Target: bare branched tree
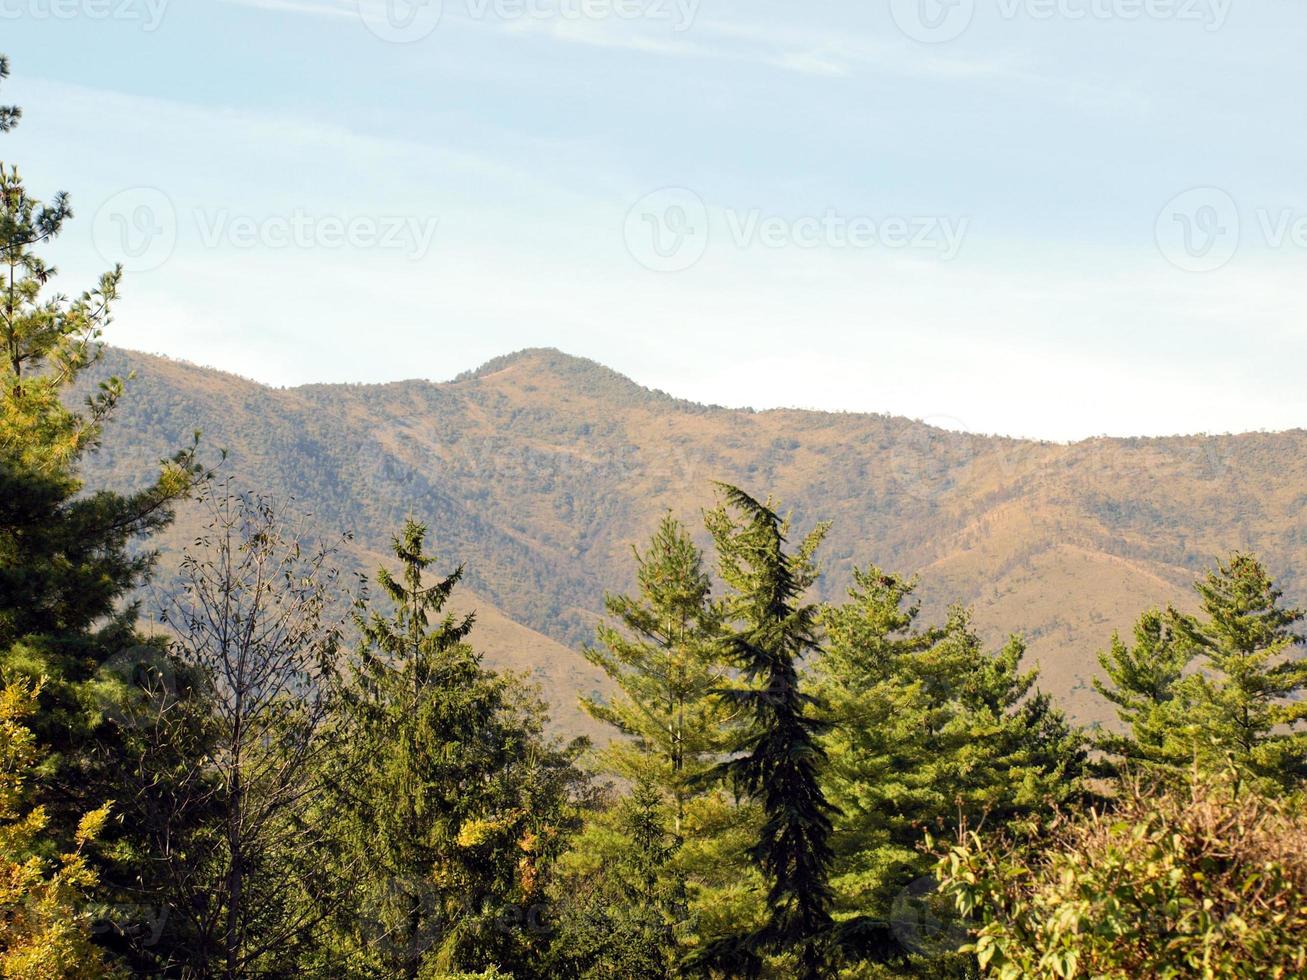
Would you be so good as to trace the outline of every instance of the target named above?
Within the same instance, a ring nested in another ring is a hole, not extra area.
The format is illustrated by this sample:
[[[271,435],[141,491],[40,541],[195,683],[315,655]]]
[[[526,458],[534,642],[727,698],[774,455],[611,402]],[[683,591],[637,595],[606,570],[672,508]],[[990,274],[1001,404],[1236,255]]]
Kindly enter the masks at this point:
[[[220,954],[212,973],[233,977],[262,972],[267,958],[293,947],[315,924],[311,910],[326,903],[303,899],[330,886],[316,877],[313,854],[326,835],[310,815],[321,784],[320,764],[330,740],[332,681],[347,602],[341,602],[335,557],[340,544],[310,543],[301,523],[284,524],[278,504],[268,498],[233,492],[229,483],[210,488],[202,497],[210,520],[182,563],[182,590],[163,617],[176,633],[175,656],[198,672],[207,684],[213,728],[212,769],[221,789],[224,813],[213,883],[198,912],[200,932]]]

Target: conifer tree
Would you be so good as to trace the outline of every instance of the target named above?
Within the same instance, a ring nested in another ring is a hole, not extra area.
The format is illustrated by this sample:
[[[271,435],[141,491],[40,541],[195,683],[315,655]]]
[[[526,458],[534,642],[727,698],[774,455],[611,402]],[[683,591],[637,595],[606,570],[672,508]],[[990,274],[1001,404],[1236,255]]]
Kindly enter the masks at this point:
[[[475,619],[443,611],[462,574],[462,568],[428,583],[425,574],[435,562],[424,550],[425,526],[409,521],[393,545],[403,571],[397,579],[383,568],[376,578],[394,611],[388,616],[374,610],[357,619],[363,638],[352,678],[344,692],[343,746],[327,815],[340,827],[344,873],[350,876],[353,891],[335,916],[337,930],[327,955],[329,963],[351,962],[360,973],[407,977],[500,967],[508,971],[542,956],[547,942],[535,919],[555,856],[564,848],[573,823],[572,796],[582,788],[573,762],[583,744],[561,749],[543,735],[544,707],[516,680],[482,668],[479,656],[466,643]]]
[[[1145,611],[1134,627],[1134,646],[1128,645],[1115,633],[1108,649],[1097,657],[1107,679],[1095,678],[1093,687],[1116,708],[1117,716],[1128,731],[1107,733],[1099,737],[1098,746],[1109,755],[1111,771],[1119,773],[1128,767],[1166,777],[1181,775],[1193,764],[1194,724],[1190,689],[1184,682],[1185,672],[1197,651],[1176,628],[1179,616],[1173,609]]]
[[[829,525],[817,525],[792,553],[785,550],[787,525],[775,511],[736,487],[722,484],[725,503],[706,517],[716,545],[721,576],[731,590],[726,609],[735,627],[726,640],[743,682],[722,691],[722,697],[745,713],[750,721],[731,758],[719,768],[740,790],[759,799],[763,813],[761,835],[750,853],[768,883],[766,924],[746,934],[723,937],[706,946],[695,962],[727,968],[734,975],[757,975],[767,954],[793,956],[795,975],[810,980],[830,975],[829,950],[833,894],[828,880],[833,854],[830,844],[832,807],[821,789],[820,776],[825,757],[819,738],[826,727],[814,716],[815,700],[801,689],[799,669],[803,658],[818,649],[818,607],[803,600],[818,575],[812,558]]]
[[[1133,650],[1118,641],[1100,659],[1109,680],[1095,685],[1117,708],[1118,716],[1130,728],[1127,734],[1107,737],[1102,744],[1118,759],[1173,778],[1187,778],[1195,768],[1213,775],[1232,765],[1264,789],[1291,793],[1307,779],[1307,669],[1302,637],[1294,628],[1305,619],[1303,611],[1282,605],[1282,594],[1259,561],[1251,555],[1236,552],[1194,584],[1202,607],[1199,615],[1147,612],[1136,627],[1136,644]]]
[[[1302,635],[1294,630],[1305,618],[1303,610],[1283,606],[1281,593],[1256,557],[1237,552],[1195,583],[1204,616],[1179,618],[1178,629],[1211,669],[1191,676],[1196,721],[1202,731],[1202,748],[1216,766],[1224,755],[1249,775],[1285,790],[1297,789],[1307,777],[1307,664]]]
[[[920,607],[913,595],[917,583],[872,567],[856,571],[847,603],[823,608],[826,644],[811,666],[812,682],[832,728],[822,740],[829,759],[822,783],[839,812],[832,841],[836,855],[833,880],[842,932],[850,939],[846,957],[946,957],[956,933],[942,924],[934,935],[911,927],[912,911],[902,906],[905,899],[930,901],[930,861],[921,849],[925,832],[946,833],[962,819],[972,826],[1007,823],[1073,798],[1082,788],[1086,757],[1079,737],[1035,688],[1036,673],[1020,669],[1025,647],[1014,637],[997,654],[985,650],[964,609],[953,608],[944,626],[918,626]]]
[[[561,879],[555,903],[557,926],[549,964],[551,975],[596,980],[624,977],[670,980],[676,976],[683,898],[670,871],[678,844],[669,829],[668,804],[662,788],[649,779],[639,779],[628,795],[617,801],[609,814],[613,835],[621,841],[620,848],[594,847],[594,835],[580,839],[578,848],[589,846],[587,853],[567,855],[573,859],[599,858],[593,865],[570,871]]]
[[[16,167],[0,165],[0,348],[0,660],[33,677],[48,676],[42,695],[43,712],[33,721],[39,737],[61,753],[85,738],[97,719],[86,716],[76,691],[108,657],[137,641],[132,632],[136,608],[121,603],[141,583],[152,565],[153,554],[132,545],[165,527],[172,518],[171,505],[187,494],[196,475],[193,452],[182,453],[166,464],[156,483],[129,497],[105,491],[86,493],[76,474],[78,462],[94,447],[123,387],[118,379],[105,380],[80,413],[65,406],[63,398],[74,381],[100,357],[99,339],[119,290],[120,268],[105,274],[97,286],[70,302],[58,295],[44,300],[41,294],[57,272],[35,250],[58,236],[73,213],[67,195],[60,193],[47,205],[29,195]],[[15,108],[0,112],[0,131],[11,129],[20,116]],[[8,62],[0,57],[0,80],[8,75]]]
[[[39,706],[28,724],[45,753],[34,795],[49,817],[49,835],[71,851],[81,815],[120,795],[119,761],[124,733],[113,719],[115,701],[130,694],[131,660],[140,652],[143,668],[164,656],[138,635],[133,594],[150,572],[155,556],[144,544],[171,521],[173,504],[187,496],[199,474],[193,446],[165,462],[156,481],[128,495],[85,488],[77,474],[86,454],[95,449],[124,387],[119,379],[104,380],[79,410],[67,405],[70,388],[101,356],[100,338],[118,294],[122,270],[115,268],[75,299],[49,291],[58,273],[40,254],[74,216],[68,196],[59,192],[46,204],[30,195],[16,166],[0,165],[0,671],[40,686]],[[125,821],[105,827],[117,861],[104,869],[100,888],[118,898],[151,875],[135,825]],[[10,131],[21,117],[16,107],[0,108],[0,132]],[[8,75],[8,61],[0,56],[0,82]]]
[[[589,660],[611,677],[617,691],[608,699],[584,698],[581,705],[594,717],[612,725],[621,735],[596,756],[599,767],[646,794],[655,793],[664,803],[647,814],[666,820],[671,851],[659,867],[661,891],[671,903],[660,907],[667,919],[666,950],[676,960],[679,947],[693,946],[722,919],[741,921],[756,915],[756,891],[745,853],[757,807],[734,800],[704,779],[731,743],[735,711],[716,694],[730,674],[724,645],[721,605],[712,598],[712,585],[701,552],[681,523],[669,514],[664,516],[645,550],[634,549],[638,594],[605,596],[611,620],[598,627],[599,647],[585,651]],[[600,896],[620,891],[631,852],[640,848],[628,821],[629,799],[592,813],[565,866],[566,883]],[[609,947],[595,962],[609,962],[628,943],[621,928],[586,933]],[[577,915],[565,922],[557,946],[576,942]]]
[[[675,835],[682,836],[688,801],[704,791],[702,777],[726,742],[726,711],[714,693],[727,675],[721,640],[721,610],[711,596],[711,584],[700,553],[681,522],[666,514],[644,553],[635,550],[639,596],[606,595],[604,605],[616,624],[601,624],[597,630],[601,648],[586,649],[586,658],[612,679],[620,692],[612,701],[582,698],[582,706],[592,716],[615,727],[623,736],[601,755],[606,769],[627,780],[642,780],[663,790],[672,806]]]

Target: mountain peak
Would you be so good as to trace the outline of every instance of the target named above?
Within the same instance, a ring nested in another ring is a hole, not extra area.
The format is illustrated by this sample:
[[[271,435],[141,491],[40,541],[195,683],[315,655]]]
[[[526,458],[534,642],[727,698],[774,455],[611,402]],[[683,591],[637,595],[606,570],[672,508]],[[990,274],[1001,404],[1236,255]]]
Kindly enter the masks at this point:
[[[642,386],[621,373],[590,359],[569,354],[551,346],[524,349],[494,358],[474,370],[462,373],[454,379],[454,383],[485,381],[498,376],[531,384],[539,379],[551,377],[565,383],[570,390],[592,397],[615,400],[623,404],[652,401],[669,402],[677,401],[665,393]]]

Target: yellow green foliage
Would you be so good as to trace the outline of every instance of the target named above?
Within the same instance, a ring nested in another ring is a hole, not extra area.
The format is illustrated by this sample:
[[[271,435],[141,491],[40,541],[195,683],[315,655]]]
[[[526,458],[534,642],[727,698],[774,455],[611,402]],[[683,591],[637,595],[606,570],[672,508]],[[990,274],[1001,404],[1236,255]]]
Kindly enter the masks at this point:
[[[1100,978],[1113,979],[1200,977],[1213,980],[1307,976],[1307,818],[1300,808],[1248,792],[1234,779],[1202,777],[1185,790],[1152,793],[1132,786],[1114,810],[1056,819],[1030,840],[988,842],[973,834],[948,851],[936,872],[961,912],[980,920],[971,949],[987,974],[1003,978]]]
[[[82,895],[97,884],[97,876],[86,860],[83,849],[99,835],[109,815],[108,805],[84,816],[75,836],[75,851],[61,856],[54,870],[36,853],[47,826],[46,813],[39,807],[23,813],[22,804],[28,779],[39,758],[34,738],[23,722],[35,709],[37,690],[33,685],[15,681],[0,689],[0,976],[8,980],[72,980],[116,976],[99,949],[91,943],[91,917],[77,909]]]

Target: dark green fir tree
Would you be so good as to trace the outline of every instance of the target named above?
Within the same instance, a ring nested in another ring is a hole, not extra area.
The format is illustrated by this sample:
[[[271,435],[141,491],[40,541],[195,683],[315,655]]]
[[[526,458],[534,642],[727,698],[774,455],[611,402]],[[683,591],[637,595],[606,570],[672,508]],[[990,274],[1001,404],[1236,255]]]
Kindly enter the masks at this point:
[[[826,727],[816,718],[815,699],[801,689],[800,667],[804,658],[818,649],[818,607],[805,601],[805,594],[817,577],[814,554],[829,526],[820,524],[792,551],[786,551],[787,523],[771,508],[734,486],[720,485],[725,503],[707,515],[707,523],[716,545],[721,576],[730,590],[726,609],[734,628],[726,640],[741,680],[720,692],[724,700],[740,709],[749,721],[732,757],[719,770],[739,791],[759,799],[763,815],[760,835],[751,853],[768,886],[766,922],[758,929],[713,940],[696,958],[697,963],[725,970],[730,975],[757,976],[767,956],[786,957],[796,977],[813,980],[831,975],[832,890],[828,879],[834,856],[830,842],[834,809],[823,793],[820,780],[825,754],[819,740]]]

